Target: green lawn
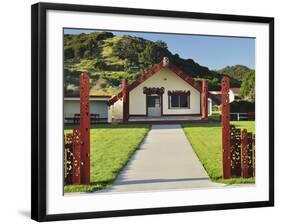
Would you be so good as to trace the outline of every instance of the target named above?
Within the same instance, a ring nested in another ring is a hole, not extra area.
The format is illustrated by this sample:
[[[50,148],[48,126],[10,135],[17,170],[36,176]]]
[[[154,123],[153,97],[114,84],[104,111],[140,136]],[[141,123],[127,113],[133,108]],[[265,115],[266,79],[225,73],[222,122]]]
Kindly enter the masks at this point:
[[[102,189],[106,187],[110,187],[116,178],[118,174],[126,164],[141,142],[150,129],[150,125],[126,125],[102,124],[97,124],[91,127],[90,137],[91,145],[91,185],[87,186],[83,185],[68,185],[64,187],[64,192],[89,192]],[[65,127],[65,133],[71,132],[72,125]]]
[[[191,144],[195,152],[212,180],[212,181],[217,182],[228,184],[249,183],[254,183],[254,178],[249,178],[245,179],[241,178],[232,178],[226,180],[222,179],[222,164],[221,133],[221,127],[220,123],[210,123],[203,124],[186,124],[182,125],[183,129]],[[255,121],[236,121],[232,123],[238,128],[245,128],[249,131],[255,131]]]

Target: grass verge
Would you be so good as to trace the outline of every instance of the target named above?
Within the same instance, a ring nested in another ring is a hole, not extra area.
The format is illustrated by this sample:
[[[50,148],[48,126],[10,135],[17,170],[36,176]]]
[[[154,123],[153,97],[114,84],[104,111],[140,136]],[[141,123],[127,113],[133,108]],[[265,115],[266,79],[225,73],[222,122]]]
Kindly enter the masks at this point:
[[[221,131],[221,127],[220,123],[207,123],[203,124],[183,124],[182,127],[194,150],[205,169],[209,175],[212,181],[221,183],[230,184],[255,183],[255,178],[236,178],[226,179],[226,180],[222,178],[222,166]],[[250,133],[255,131],[255,121],[236,121],[230,123],[234,124],[238,128],[246,128]]]
[[[83,185],[68,185],[64,187],[64,192],[90,192],[103,189],[103,188],[110,187],[117,176],[122,169],[126,164],[150,129],[150,125],[128,125],[106,124],[96,124],[91,127],[90,137],[91,149],[90,159],[91,163],[91,183],[89,186]],[[71,132],[71,131],[74,126],[66,126],[64,132],[67,133]]]

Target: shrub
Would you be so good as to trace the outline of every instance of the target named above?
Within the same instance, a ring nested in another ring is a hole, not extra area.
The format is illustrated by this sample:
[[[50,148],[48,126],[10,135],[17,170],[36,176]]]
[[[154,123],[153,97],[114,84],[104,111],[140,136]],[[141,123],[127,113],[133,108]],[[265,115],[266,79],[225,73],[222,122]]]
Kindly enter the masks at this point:
[[[230,109],[231,113],[242,113],[255,112],[255,102],[243,101],[232,101],[234,102],[230,103]]]

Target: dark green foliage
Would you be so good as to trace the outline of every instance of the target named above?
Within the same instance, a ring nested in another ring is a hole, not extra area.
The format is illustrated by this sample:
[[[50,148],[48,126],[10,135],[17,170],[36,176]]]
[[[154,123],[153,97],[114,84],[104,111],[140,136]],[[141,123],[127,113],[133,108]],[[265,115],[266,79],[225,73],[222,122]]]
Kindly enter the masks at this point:
[[[108,38],[111,38],[115,36],[111,33],[109,32],[107,32],[103,31],[105,32],[100,32],[92,33],[94,39],[94,36],[97,41],[104,40]]]
[[[222,74],[226,74],[232,78],[236,79],[237,80],[242,81],[244,77],[248,72],[252,71],[254,71],[243,65],[236,65],[234,66],[228,66],[222,69],[218,70],[217,71],[217,72]]]
[[[244,101],[234,101],[230,103],[230,109],[231,113],[242,113],[255,112],[255,104],[254,102]]]
[[[64,69],[64,96],[79,96],[80,74],[82,73],[79,71],[71,71],[67,69]],[[96,81],[98,77],[92,76],[91,77],[90,87],[92,87],[94,85],[94,81]]]
[[[168,49],[168,47],[166,43],[167,42],[165,42],[161,40],[157,40],[156,42],[155,40],[155,44],[159,47],[164,49]]]
[[[69,71],[68,69],[64,69],[64,95],[71,96],[79,96],[79,89],[75,88],[69,88],[73,86],[79,87],[80,77],[80,72],[78,71]]]
[[[100,71],[105,70],[105,69],[107,66],[105,62],[103,61],[105,60],[99,59],[98,58],[94,65],[96,69],[96,70]]]
[[[255,101],[255,73],[254,71],[250,71],[244,76],[241,87],[241,95],[245,100],[254,101]]]
[[[98,53],[97,52],[97,46],[102,43],[101,41],[108,38],[112,38],[114,36],[112,33],[106,32],[93,32],[95,33],[86,34],[82,33],[78,35],[65,35],[64,38],[64,51],[65,59],[78,58],[88,58],[94,56],[99,56],[94,54]]]
[[[74,53],[74,49],[73,48],[68,46],[69,47],[65,47],[64,50],[64,55],[65,59],[69,59],[74,58],[75,54]]]
[[[142,70],[146,70],[153,66],[155,64],[159,63],[165,56],[167,57],[171,56],[171,53],[165,48],[163,48],[152,42],[149,42],[146,46],[144,50],[139,54],[139,63]]]
[[[143,50],[145,47],[148,41],[144,41],[144,40],[139,38],[128,36],[123,36],[123,38],[118,41],[113,47],[113,54],[121,59],[127,59],[129,64],[132,65],[139,65],[138,56]]]
[[[121,71],[125,70],[125,66],[124,65],[116,64],[109,64],[111,65],[106,65],[105,70],[110,71]]]

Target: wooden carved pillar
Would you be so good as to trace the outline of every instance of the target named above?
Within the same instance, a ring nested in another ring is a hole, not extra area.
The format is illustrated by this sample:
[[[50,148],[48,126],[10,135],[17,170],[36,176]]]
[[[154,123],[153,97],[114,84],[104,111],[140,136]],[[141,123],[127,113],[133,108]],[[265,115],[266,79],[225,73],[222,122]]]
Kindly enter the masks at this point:
[[[80,130],[78,129],[73,129],[73,132],[64,135],[64,165],[65,171],[64,169],[65,184],[80,184],[81,182],[80,170],[81,162],[81,139]]]
[[[249,177],[253,177],[254,175],[254,154],[253,152],[254,148],[253,139],[253,134],[250,132],[248,132],[247,135],[247,147],[248,145],[247,149],[248,163],[248,173]]]
[[[231,176],[234,177],[240,177],[241,175],[241,129],[237,128],[236,129],[234,125],[230,125],[230,158],[231,172]]]
[[[122,82],[122,87],[123,103],[123,122],[126,123],[128,122],[129,116],[129,93],[127,88],[128,84],[128,83],[127,79],[123,79]]]
[[[86,185],[90,184],[90,99],[89,95],[90,89],[89,77],[86,73],[82,73],[80,76],[80,124],[81,140],[82,144],[81,149],[81,184],[85,184]]]
[[[207,80],[203,80],[202,83],[202,87],[201,100],[202,116],[202,120],[208,120],[208,82]]]
[[[221,88],[222,97],[221,95],[222,103],[222,153],[222,158],[223,174],[223,178],[226,179],[231,177],[231,168],[230,147],[230,115],[229,94],[229,86],[230,88],[229,82],[229,78],[225,76],[222,80],[221,84],[222,90]]]
[[[242,169],[241,176],[244,178],[248,178],[249,176],[248,167],[249,169],[248,164],[248,152],[247,147],[248,149],[247,131],[246,129],[243,129],[242,134],[242,165],[241,163]]]
[[[253,134],[252,137],[252,144],[253,150],[252,155],[253,169],[253,177],[255,177],[255,134]]]
[[[72,174],[73,168],[72,170],[73,164],[73,147],[72,142],[73,134],[71,133],[67,133],[69,134],[64,134],[64,175],[65,185],[70,184],[72,184]]]
[[[73,145],[72,151],[73,155],[72,160],[72,184],[80,184],[81,182],[81,171],[80,173],[81,165],[81,134],[79,129],[73,129],[72,145]]]

